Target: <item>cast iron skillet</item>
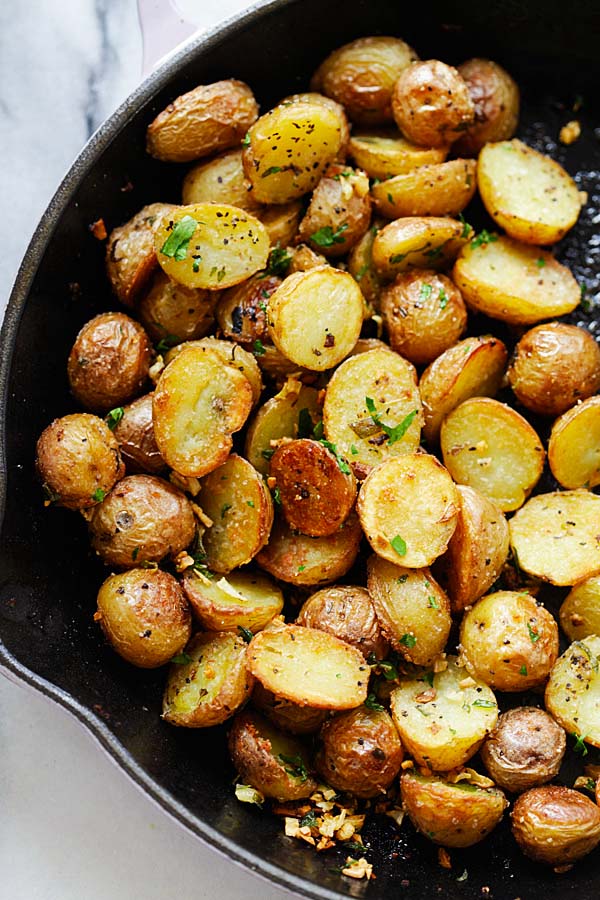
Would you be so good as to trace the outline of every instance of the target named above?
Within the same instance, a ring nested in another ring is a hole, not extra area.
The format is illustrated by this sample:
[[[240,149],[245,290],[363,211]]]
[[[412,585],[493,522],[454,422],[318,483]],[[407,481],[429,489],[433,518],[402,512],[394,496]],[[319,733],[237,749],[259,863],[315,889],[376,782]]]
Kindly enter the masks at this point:
[[[33,470],[34,444],[39,433],[55,417],[74,409],[66,381],[66,357],[79,327],[94,314],[113,305],[103,271],[103,250],[87,229],[101,215],[110,229],[128,218],[145,203],[160,200],[178,202],[182,168],[153,162],[144,152],[145,126],[171,99],[199,83],[233,76],[249,82],[265,110],[281,96],[303,89],[317,63],[333,48],[360,35],[387,33],[403,36],[422,55],[457,63],[473,55],[490,57],[504,64],[521,85],[524,103],[519,135],[560,159],[578,179],[591,198],[577,229],[557,250],[594,297],[598,289],[594,232],[600,152],[593,126],[600,65],[596,44],[600,26],[597,0],[528,0],[433,2],[413,7],[388,0],[274,0],[201,37],[152,75],[89,142],[59,189],[32,240],[12,294],[2,334],[3,350],[0,373],[4,520],[0,556],[0,660],[7,670],[72,711],[142,788],[188,828],[239,863],[306,896],[320,898],[351,896],[423,898],[590,898],[598,893],[598,851],[561,877],[523,859],[504,826],[472,851],[454,852],[452,872],[439,867],[435,849],[404,823],[399,833],[388,820],[376,821],[365,830],[378,880],[352,883],[332,871],[342,855],[317,855],[304,845],[283,837],[280,820],[234,800],[222,729],[198,732],[169,728],[159,717],[164,672],[138,671],[126,665],[105,645],[92,621],[95,592],[105,573],[90,553],[81,518],[61,509],[44,510]],[[583,138],[568,149],[553,143],[577,95],[583,96]],[[595,328],[593,316],[580,313],[572,318]]]

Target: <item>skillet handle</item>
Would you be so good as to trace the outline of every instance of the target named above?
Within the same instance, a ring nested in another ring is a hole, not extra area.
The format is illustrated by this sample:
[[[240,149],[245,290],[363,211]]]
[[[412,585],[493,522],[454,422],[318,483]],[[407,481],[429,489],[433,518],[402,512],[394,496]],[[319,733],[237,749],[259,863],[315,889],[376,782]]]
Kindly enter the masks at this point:
[[[185,16],[184,12],[177,8],[176,0],[138,0],[138,14],[142,33],[143,55],[143,78],[155,68],[164,58],[177,49],[193,35],[201,30]]]

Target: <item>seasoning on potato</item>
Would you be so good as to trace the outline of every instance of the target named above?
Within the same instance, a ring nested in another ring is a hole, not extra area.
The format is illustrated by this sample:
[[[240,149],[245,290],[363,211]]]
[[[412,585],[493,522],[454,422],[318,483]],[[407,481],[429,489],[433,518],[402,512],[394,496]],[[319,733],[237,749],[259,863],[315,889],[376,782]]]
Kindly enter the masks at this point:
[[[476,163],[472,160],[459,159],[437,164],[424,165],[407,173],[400,174],[374,185],[370,191],[378,212],[385,217],[392,219],[408,216],[454,216],[460,214],[474,196],[476,188]]]
[[[240,627],[254,633],[265,627],[274,617],[279,615],[283,607],[283,593],[265,574],[245,570],[231,573],[217,580],[210,572],[190,568],[185,571],[182,580],[182,586],[194,614],[204,629],[208,631],[239,631]]]
[[[414,63],[401,73],[394,86],[392,97],[392,110],[395,121],[402,133],[415,144],[433,147],[449,145],[474,122],[475,109],[466,84],[456,69],[438,60],[428,60]]]
[[[379,231],[374,240],[372,253],[375,269],[382,278],[390,280],[401,272],[412,267],[427,268],[443,268],[453,261],[469,237],[470,229],[464,224],[449,217],[426,217],[417,216],[401,218],[391,222]]]
[[[406,140],[396,129],[375,129],[370,131],[354,130],[351,136],[348,147],[348,153],[354,160],[357,166],[366,171],[371,178],[383,180],[410,172],[422,166],[443,163],[448,153],[448,147],[421,147]]]
[[[559,619],[562,630],[570,641],[582,640],[592,635],[600,635],[600,577],[593,576],[576,584],[563,601],[559,611]]]
[[[345,166],[333,164],[329,166],[314,190],[308,209],[300,224],[296,240],[305,242],[328,258],[334,258],[345,255],[360,239],[369,227],[371,215],[371,200],[369,194],[369,182],[365,173]]]
[[[495,728],[484,742],[480,752],[482,760],[490,775],[499,787],[510,792],[519,793],[548,782],[558,774],[566,749],[566,732],[544,711],[535,707],[517,707],[502,713]]]

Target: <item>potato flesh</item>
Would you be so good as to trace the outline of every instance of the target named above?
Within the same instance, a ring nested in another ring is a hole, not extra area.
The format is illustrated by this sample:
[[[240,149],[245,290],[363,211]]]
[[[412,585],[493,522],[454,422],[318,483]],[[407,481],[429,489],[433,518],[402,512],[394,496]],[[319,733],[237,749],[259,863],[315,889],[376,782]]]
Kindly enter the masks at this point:
[[[562,265],[548,251],[503,237],[499,237],[492,241],[475,246],[472,242],[463,248],[454,266],[452,277],[468,306],[474,310],[508,323],[516,325],[534,324],[543,320],[566,314],[574,310],[580,301],[581,294],[579,286],[568,268]]]
[[[413,678],[401,678],[400,686],[393,691],[390,698],[392,715],[403,744],[418,764],[436,771],[447,771],[461,766],[476,753],[487,734],[495,727],[498,717],[498,708],[494,694],[484,682],[469,678],[464,668],[459,666],[455,657],[447,657],[448,666],[444,671]]]
[[[262,574],[243,571],[230,573],[226,578],[209,578],[193,569],[186,571],[182,583],[185,592],[195,614],[204,629],[211,631],[236,631],[241,626],[255,633],[263,628],[276,616],[280,614],[283,607],[283,594],[273,582]]]
[[[321,411],[318,401],[318,391],[314,388],[303,385],[295,379],[289,378],[281,391],[260,407],[250,425],[246,436],[245,455],[259,473],[266,476],[269,471],[269,461],[273,454],[276,442],[285,437],[293,438],[298,437],[299,417],[303,410],[307,411],[315,425],[320,417]]]
[[[594,747],[600,747],[600,676],[599,672],[600,648],[600,636],[590,635],[583,640],[574,642],[557,661],[550,674],[545,694],[546,708],[555,719],[568,733],[577,735]]]
[[[455,482],[469,485],[494,502],[505,512],[519,509],[542,474],[545,454],[540,439],[526,420],[510,407],[491,398],[475,397],[464,402],[449,414],[442,425],[440,439],[444,462]]]
[[[600,542],[598,538],[598,518],[600,514],[600,498],[584,490],[579,490],[536,495],[509,521],[511,545],[522,570],[535,577],[559,586],[571,586],[584,579],[600,573]]]
[[[583,640],[591,635],[600,635],[600,577],[594,576],[577,584],[569,593],[560,607],[559,618],[561,627],[567,637],[571,641]]]
[[[288,277],[269,299],[268,314],[269,335],[275,345],[283,355],[298,365],[311,370],[322,371],[337,365],[349,354],[359,337],[365,310],[364,298],[354,279],[346,273],[327,266],[319,266],[304,272],[294,273]]]
[[[510,236],[530,244],[543,245],[554,244],[576,223],[581,207],[581,199],[575,182],[561,166],[549,157],[537,152],[518,139],[486,144],[478,157],[477,176],[480,195],[489,214]]]
[[[600,483],[600,397],[596,396],[584,401],[565,413],[554,423],[548,446],[548,460],[552,473],[561,486],[571,489],[587,487],[592,488]]]
[[[425,165],[407,173],[401,174],[373,186],[371,191],[377,210],[385,217],[395,219],[406,216],[457,216],[467,205],[474,195],[476,187],[476,164],[474,160],[459,159],[432,165]]]
[[[290,625],[275,631],[264,631],[255,636],[249,646],[248,657],[250,671],[266,688],[278,696],[302,705],[327,709],[350,709],[360,705],[366,699],[369,676],[369,669],[363,656],[359,651],[330,634],[317,630],[294,625]]]
[[[255,358],[249,351],[226,340],[219,339],[212,336],[201,338],[197,343],[198,347],[205,348],[214,353],[227,365],[241,372],[251,385],[254,404],[259,401],[263,388],[261,372]]]
[[[400,272],[412,267],[423,268],[443,268],[454,260],[467,239],[466,230],[462,223],[450,218],[436,217],[407,217],[392,222],[379,231],[373,243],[373,262],[377,271],[383,278],[392,279]]]
[[[254,213],[259,212],[261,208],[254,199],[250,189],[250,184],[246,179],[242,164],[242,149],[235,149],[222,154],[206,162],[196,165],[187,174],[182,185],[182,202],[186,205],[210,202],[232,205]]]
[[[424,148],[411,143],[396,131],[380,129],[373,131],[352,133],[348,148],[349,155],[353,158],[357,166],[366,171],[371,178],[387,179],[393,176],[401,175],[423,166],[443,163],[448,153],[448,147]]]

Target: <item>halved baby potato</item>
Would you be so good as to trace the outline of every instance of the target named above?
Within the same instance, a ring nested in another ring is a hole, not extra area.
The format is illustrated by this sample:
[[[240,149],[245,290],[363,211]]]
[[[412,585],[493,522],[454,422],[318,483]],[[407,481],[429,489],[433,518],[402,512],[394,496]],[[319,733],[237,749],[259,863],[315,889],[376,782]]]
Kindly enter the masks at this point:
[[[372,310],[378,309],[381,286],[379,278],[373,264],[372,255],[372,246],[379,227],[373,224],[350,251],[347,262],[348,271],[360,286],[362,294]]]
[[[371,199],[369,195],[369,183],[367,175],[362,171],[338,164],[333,164],[329,166],[313,192],[309,206],[299,228],[297,240],[302,241],[328,258],[336,258],[345,255],[361,238],[369,228],[371,216]]]
[[[442,163],[422,166],[406,173],[397,175],[373,186],[371,190],[371,194],[378,212],[389,219],[396,219],[407,216],[455,216],[462,212],[474,195],[476,188],[476,164],[474,160],[457,159]]]
[[[281,390],[258,409],[248,428],[245,446],[245,456],[262,475],[267,475],[269,471],[269,462],[274,454],[277,442],[283,438],[297,438],[300,434],[307,437],[307,432],[300,428],[301,423],[306,424],[306,428],[312,430],[321,417],[321,408],[318,402],[318,391],[314,388],[301,384],[296,378],[288,378]]]
[[[341,143],[337,158],[337,161],[344,162],[347,154],[347,147],[350,135],[350,125],[343,105],[325,94],[312,90],[306,92],[298,93],[287,96],[281,100],[279,105],[307,102],[321,104],[334,112],[337,116],[339,121],[341,132]]]
[[[359,586],[343,585],[335,585],[321,589],[313,594],[305,601],[298,614],[296,624],[328,632],[352,645],[362,652],[365,657],[372,653],[379,659],[385,659],[389,648],[378,621],[370,594],[367,590]]]
[[[564,600],[559,611],[559,619],[562,630],[570,641],[582,640],[591,635],[600,635],[600,577],[594,576],[579,583],[572,589]]]
[[[216,310],[217,321],[224,338],[249,347],[260,347],[259,343],[268,340],[267,323],[267,302],[282,281],[280,277],[262,272],[255,275],[240,284],[218,294],[218,304]]]
[[[254,633],[262,629],[276,616],[280,614],[283,607],[283,595],[280,589],[264,574],[246,571],[234,572],[218,579],[206,575],[194,569],[189,569],[183,574],[182,587],[196,617],[206,631],[237,631],[241,627]]]
[[[444,463],[455,481],[472,487],[494,502],[505,512],[517,509],[523,504],[542,474],[545,455],[542,443],[531,425],[518,413],[507,405],[486,397],[474,397],[461,404],[448,415],[442,425],[440,439]]]
[[[600,484],[600,396],[594,396],[573,407],[557,419],[553,426],[548,445],[548,461],[553,475],[563,487],[571,489],[587,487],[592,488]]]
[[[234,149],[196,165],[188,171],[182,186],[182,202],[186,205],[210,202],[232,205],[256,214],[262,209],[253,196],[250,183],[246,179],[242,164],[242,149]]]
[[[212,329],[214,322],[214,311],[218,296],[215,292],[199,289],[190,289],[169,278],[162,270],[158,269],[152,277],[148,290],[144,292],[137,306],[137,313],[148,335],[161,346],[172,346],[185,341],[203,338]]]
[[[241,372],[251,385],[254,404],[259,401],[263,388],[261,372],[254,356],[244,348],[229,341],[220,339],[212,336],[208,336],[194,342],[198,347],[207,349],[217,355],[223,363]],[[176,354],[171,350],[166,359],[168,363]],[[190,342],[183,346],[191,346]]]
[[[380,230],[374,240],[372,253],[374,266],[381,277],[392,280],[398,273],[411,267],[426,268],[442,268],[452,263],[467,240],[469,232],[462,223],[451,218],[435,217],[407,217],[393,221]]]
[[[352,133],[348,146],[349,156],[353,158],[357,166],[366,171],[371,178],[383,180],[410,172],[422,166],[433,165],[443,163],[448,153],[448,147],[422,147],[408,141],[395,129],[379,129],[365,132],[358,131]]]
[[[297,199],[286,203],[263,206],[257,216],[265,227],[272,247],[285,247],[292,243],[296,237],[304,209],[302,202]]]
[[[590,635],[583,640],[574,642],[558,660],[553,668],[546,688],[545,697],[546,709],[567,732],[576,736],[595,747],[600,747],[600,636]]]
[[[517,139],[485,144],[479,155],[477,169],[477,179],[480,196],[489,214],[511,237],[529,244],[548,245],[560,240],[576,222],[582,205],[581,196],[575,182],[560,164]]]
[[[303,706],[277,696],[263,686],[259,681],[255,681],[251,701],[254,706],[279,729],[292,734],[312,734],[318,731],[328,715],[328,711],[307,706]]]

